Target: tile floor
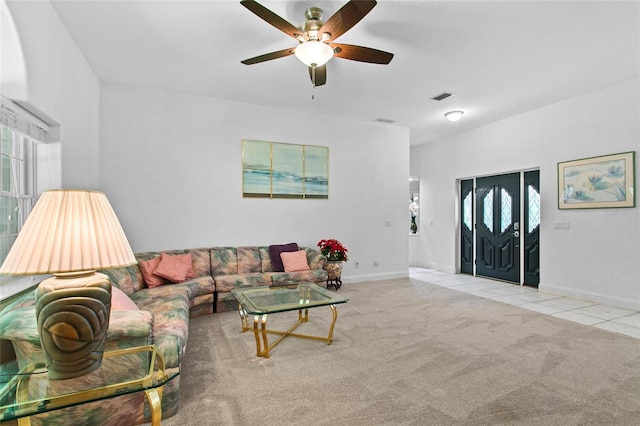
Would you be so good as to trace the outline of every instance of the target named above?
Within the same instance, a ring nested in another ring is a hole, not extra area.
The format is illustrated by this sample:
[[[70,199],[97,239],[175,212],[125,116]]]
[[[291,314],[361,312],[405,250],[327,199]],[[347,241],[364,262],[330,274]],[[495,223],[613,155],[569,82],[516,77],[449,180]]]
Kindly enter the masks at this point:
[[[455,290],[506,303],[519,306],[523,308],[607,330],[640,339],[640,312],[601,304],[596,302],[576,299],[542,291],[534,288],[506,283],[463,274],[456,274],[416,267],[410,267],[410,277],[414,279],[427,282]]]

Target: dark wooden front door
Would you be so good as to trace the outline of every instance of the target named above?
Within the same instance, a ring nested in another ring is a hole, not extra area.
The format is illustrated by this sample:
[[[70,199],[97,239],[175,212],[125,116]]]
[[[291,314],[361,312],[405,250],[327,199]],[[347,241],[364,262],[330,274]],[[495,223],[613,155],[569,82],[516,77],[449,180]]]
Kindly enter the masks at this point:
[[[520,283],[520,251],[519,247],[520,219],[520,173],[507,174],[476,179],[476,275],[479,275],[512,282]]]
[[[524,276],[523,284],[529,286],[538,287],[540,278],[539,277],[540,268],[539,267],[540,245],[539,229],[540,227],[540,200],[539,177],[539,171],[529,171],[524,173],[524,215],[522,231],[523,235],[523,242]]]
[[[461,273],[474,274],[473,261],[474,263],[473,230],[474,223],[473,212],[473,190],[474,184],[473,179],[461,181],[460,213],[461,221],[461,230],[460,234],[461,238],[460,242],[461,246]]]

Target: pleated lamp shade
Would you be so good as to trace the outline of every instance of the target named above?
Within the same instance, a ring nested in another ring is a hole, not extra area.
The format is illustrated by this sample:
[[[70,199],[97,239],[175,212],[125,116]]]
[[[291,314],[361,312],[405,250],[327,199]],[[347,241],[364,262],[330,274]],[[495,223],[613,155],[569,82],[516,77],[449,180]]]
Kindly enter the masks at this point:
[[[55,274],[95,270],[105,268],[127,266],[137,262],[116,215],[104,193],[84,190],[50,190],[43,193],[27,219],[23,227],[0,269],[0,274],[17,275]]]

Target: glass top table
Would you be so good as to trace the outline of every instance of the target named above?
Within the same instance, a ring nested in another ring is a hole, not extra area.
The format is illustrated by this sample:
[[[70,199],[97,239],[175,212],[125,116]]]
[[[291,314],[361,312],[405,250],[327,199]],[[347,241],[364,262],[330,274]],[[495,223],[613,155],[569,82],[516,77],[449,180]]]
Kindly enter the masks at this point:
[[[161,403],[163,386],[179,375],[178,371],[166,372],[163,360],[154,345],[142,346],[105,352],[101,366],[93,372],[73,379],[57,380],[49,379],[44,359],[25,366],[20,366],[16,360],[0,365],[0,422],[17,419],[20,426],[30,425],[30,416],[85,403],[137,392],[144,391],[151,408],[152,425],[161,425]]]
[[[325,341],[330,346],[333,340],[333,332],[337,318],[337,311],[335,305],[349,302],[348,298],[311,283],[300,283],[297,288],[291,288],[255,287],[231,290],[238,303],[243,333],[250,330],[248,315],[254,315],[253,329],[256,342],[257,356],[269,358],[271,350],[284,338],[288,336]],[[309,314],[309,309],[328,305],[332,313],[332,320],[327,337],[306,335],[292,332],[302,323],[308,322]],[[267,329],[267,317],[271,314],[298,310],[298,320],[286,331],[282,331]],[[269,344],[268,334],[280,335],[275,341]]]

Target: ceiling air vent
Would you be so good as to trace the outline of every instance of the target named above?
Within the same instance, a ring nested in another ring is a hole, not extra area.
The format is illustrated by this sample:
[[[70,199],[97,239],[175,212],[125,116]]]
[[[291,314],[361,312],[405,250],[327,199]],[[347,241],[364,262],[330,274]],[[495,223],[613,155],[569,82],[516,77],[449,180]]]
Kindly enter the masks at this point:
[[[445,92],[430,99],[437,101],[441,101],[448,98],[449,97],[454,96],[452,95],[454,94]]]
[[[383,118],[377,118],[373,121],[388,124],[392,124],[396,122],[397,121],[389,119]]]

